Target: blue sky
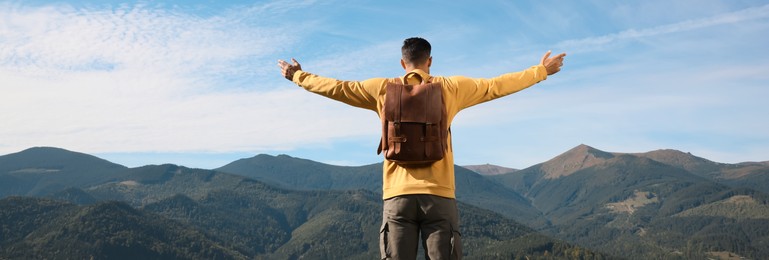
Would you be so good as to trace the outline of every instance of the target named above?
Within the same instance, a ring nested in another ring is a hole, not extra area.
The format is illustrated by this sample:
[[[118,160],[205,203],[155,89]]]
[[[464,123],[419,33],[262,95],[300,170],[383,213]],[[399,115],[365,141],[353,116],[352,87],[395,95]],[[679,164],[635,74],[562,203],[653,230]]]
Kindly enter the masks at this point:
[[[581,143],[609,152],[644,152],[659,149],[676,149],[719,162],[769,161],[769,8],[768,1],[401,1],[330,1],[140,1],[0,1],[0,155],[36,146],[53,146],[91,154],[129,166],[169,163],[209,169],[261,153],[284,154],[339,165],[364,165],[382,160],[375,152],[379,136],[379,119],[371,112],[346,106],[302,90],[281,77],[275,61],[295,57],[307,71],[346,80],[401,76],[399,48],[404,38],[420,35],[433,43],[433,74],[490,77],[535,65],[547,50],[568,53],[563,71],[530,89],[461,111],[452,127],[456,163],[461,165],[489,163],[521,169],[549,159]]]

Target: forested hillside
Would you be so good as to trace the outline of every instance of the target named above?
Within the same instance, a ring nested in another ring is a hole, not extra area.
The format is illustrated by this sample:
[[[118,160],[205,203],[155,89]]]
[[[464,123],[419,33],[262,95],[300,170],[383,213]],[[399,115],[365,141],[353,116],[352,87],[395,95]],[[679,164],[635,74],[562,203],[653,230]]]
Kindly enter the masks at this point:
[[[749,258],[758,259],[769,257],[769,253],[762,244],[769,240],[769,218],[764,218],[769,200],[766,194],[750,188],[729,185],[719,180],[719,171],[738,167],[711,162],[685,153],[665,151],[669,156],[661,156],[658,152],[639,154],[607,153],[585,145],[577,147],[546,162],[509,174],[492,176],[491,178],[522,194],[531,200],[533,205],[541,210],[552,225],[541,230],[547,234],[616,255],[643,256],[651,258],[664,258],[681,256],[689,259],[704,257],[710,252],[728,252]]]
[[[52,257],[114,259],[298,259],[370,259],[379,257],[378,236],[381,223],[381,195],[367,190],[294,190],[275,187],[246,177],[209,170],[187,168],[174,165],[156,165],[121,170],[110,174],[110,180],[97,185],[74,187],[51,193],[44,198],[10,197],[0,200],[0,220],[3,224],[0,257],[11,258],[48,258]],[[497,213],[460,203],[464,248],[468,259],[499,259],[564,257],[568,255],[579,255],[602,260],[606,255],[548,237]]]
[[[275,156],[259,155],[254,157],[235,161],[215,170],[245,176],[279,186],[291,189],[312,190],[331,190],[366,189],[374,192],[381,193],[382,163],[355,167],[344,167],[329,165],[284,155]],[[515,220],[528,224],[538,226],[546,224],[539,211],[532,206],[529,201],[517,193],[472,171],[456,166],[455,170],[456,192],[457,199],[490,210],[495,211]]]
[[[335,166],[287,156],[260,155],[236,161],[214,170],[193,169],[171,164],[129,168],[92,156],[56,148],[40,147],[0,157],[0,259],[41,259],[59,257],[71,259],[296,259],[370,259],[379,257],[378,238],[381,221],[381,164],[352,167]],[[769,162],[722,164],[674,150],[661,150],[636,154],[605,152],[583,144],[545,162],[524,169],[501,174],[482,175],[461,167],[455,169],[465,259],[703,259],[729,256],[762,259],[769,258],[769,205],[768,184]],[[487,165],[481,169],[498,169],[506,169]]]

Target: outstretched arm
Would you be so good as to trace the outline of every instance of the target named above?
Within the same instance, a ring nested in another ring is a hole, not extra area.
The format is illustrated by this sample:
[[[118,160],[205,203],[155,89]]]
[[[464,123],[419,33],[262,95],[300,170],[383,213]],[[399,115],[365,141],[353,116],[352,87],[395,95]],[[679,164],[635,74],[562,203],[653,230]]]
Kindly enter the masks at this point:
[[[491,78],[480,78],[452,77],[452,79],[457,81],[458,85],[459,109],[463,109],[478,104],[511,94],[529,87],[560,71],[564,58],[567,54],[563,53],[550,57],[552,51],[548,51],[542,58],[539,64],[522,71],[503,74],[497,77]]]
[[[376,98],[381,89],[381,85],[382,80],[373,79],[365,81],[344,81],[316,75],[303,71],[300,64],[296,60],[292,58],[290,63],[283,60],[278,60],[278,65],[281,69],[281,74],[287,79],[295,83],[308,91],[339,101],[350,105],[367,109],[377,111],[377,102]]]

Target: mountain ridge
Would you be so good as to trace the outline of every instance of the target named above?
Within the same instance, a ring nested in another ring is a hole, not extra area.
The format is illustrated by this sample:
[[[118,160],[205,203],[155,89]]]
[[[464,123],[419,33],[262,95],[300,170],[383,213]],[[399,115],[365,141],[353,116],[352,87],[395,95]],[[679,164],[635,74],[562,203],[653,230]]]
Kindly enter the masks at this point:
[[[580,144],[553,158],[542,163],[551,161],[556,158],[570,155],[579,156],[586,156],[580,152],[586,151],[588,155],[599,158],[625,154],[635,155],[647,157],[653,159],[665,158],[664,154],[687,155],[710,164],[723,165],[769,166],[769,160],[765,161],[747,161],[735,163],[724,163],[716,162],[678,150],[672,149],[659,149],[651,151],[638,153],[606,152],[585,144]],[[36,169],[32,168],[16,168],[12,170],[8,169],[8,162],[16,159],[16,156],[22,155],[26,157],[51,158],[51,154],[55,158],[64,158],[68,156],[88,158],[121,168],[129,168],[127,167],[92,155],[56,147],[42,146],[38,146],[25,149],[21,151],[0,155],[0,173],[7,172],[16,171],[17,173],[26,172],[34,173]],[[218,169],[223,168],[228,165],[242,160],[257,159],[261,160],[277,158],[280,159],[284,158],[304,161],[310,163],[328,166],[356,168],[380,164],[382,163],[378,162],[357,166],[345,166],[329,164],[304,158],[295,157],[285,154],[272,155],[268,154],[257,154],[251,157],[238,159],[225,165],[212,169]],[[475,168],[488,167],[492,168],[489,174],[478,173],[484,175],[491,175],[507,173],[521,170],[492,164],[483,164],[459,166],[470,169]],[[37,171],[44,172],[47,170],[57,171],[56,167],[51,168],[41,168]],[[663,162],[675,165],[674,161],[668,160],[663,160]],[[171,163],[166,163],[171,165],[184,166]],[[509,169],[511,172],[500,172]],[[33,153],[38,154],[33,156],[28,156]],[[150,166],[154,164],[142,165],[145,166]]]
[[[567,176],[576,171],[602,163],[614,157],[614,155],[594,148],[584,144],[581,144],[543,163],[541,167],[547,179],[555,179],[560,177]]]
[[[496,175],[482,175],[459,166],[455,167],[458,200],[463,211],[484,212],[504,219],[513,218],[548,236],[620,256],[630,253],[631,258],[668,258],[681,254],[689,258],[701,258],[709,252],[724,252],[758,259],[769,257],[769,250],[762,249],[761,242],[768,240],[769,218],[763,218],[769,208],[769,164],[762,162],[747,162],[736,164],[717,163],[677,150],[663,149],[642,153],[607,152],[582,144],[544,162],[517,171]],[[340,229],[339,236],[376,233],[381,216],[381,163],[361,166],[336,166],[284,155],[258,155],[238,160],[216,169],[196,169],[170,164],[128,168],[94,157],[58,148],[36,148],[26,152],[0,156],[0,186],[13,187],[18,195],[41,196],[74,202],[81,206],[100,205],[110,200],[119,201],[141,211],[194,227],[219,225],[201,230],[202,234],[218,234],[212,243],[222,243],[235,254],[281,259],[285,256],[367,258],[375,256],[375,237],[370,237],[355,246],[364,249],[345,255],[328,253],[341,250],[334,243],[318,240],[320,235]],[[497,245],[485,249],[495,253],[499,246],[514,248],[517,243],[554,243],[544,235],[532,240],[507,236],[513,240],[494,240],[494,235],[482,232],[494,221],[469,215],[462,218],[479,237],[469,243],[475,255],[485,245]],[[38,211],[23,211],[45,224],[47,216]],[[62,158],[73,155],[74,160],[57,160],[74,165],[52,163],[44,157]],[[57,208],[33,203],[31,207],[57,212]],[[242,224],[250,216],[261,216],[257,222]],[[295,231],[305,235],[295,237],[290,234]],[[515,224],[506,222],[495,229]],[[23,228],[14,234],[29,232]],[[532,250],[528,247],[514,250]]]
[[[489,177],[524,195],[551,221],[552,225],[541,230],[546,234],[611,253],[621,255],[623,244],[632,243],[640,246],[634,250],[642,250],[648,253],[647,258],[663,258],[670,246],[691,251],[682,241],[720,249],[745,256],[763,258],[768,252],[757,249],[759,242],[768,237],[756,225],[769,225],[769,220],[757,218],[734,218],[728,210],[759,217],[769,205],[765,194],[755,187],[768,186],[769,182],[740,183],[735,181],[727,182],[719,178],[725,170],[742,168],[742,165],[719,164],[683,152],[671,150],[660,150],[647,153],[609,153],[584,145],[580,145],[548,161],[511,173]],[[732,229],[747,234],[742,246],[748,245],[756,248],[747,250],[739,244],[718,242],[699,236],[725,236],[730,230],[712,228],[725,220],[731,222]],[[757,202],[749,206],[730,204],[722,202],[735,196],[743,201]],[[679,221],[688,221],[684,228],[669,228]],[[669,237],[677,237],[679,242],[672,242]],[[760,172],[749,176],[767,176]],[[596,235],[578,235],[591,233]]]
[[[350,189],[364,189],[381,194],[382,163],[360,166],[350,166],[342,167],[325,164],[316,163],[310,160],[294,158],[289,156],[258,156],[238,160],[214,170],[245,176],[281,187],[303,190],[310,190],[325,189],[329,190]],[[462,167],[455,166],[456,199],[501,213],[518,221],[530,224],[535,222],[539,225],[547,224],[537,220],[540,216],[525,198],[478,174]]]

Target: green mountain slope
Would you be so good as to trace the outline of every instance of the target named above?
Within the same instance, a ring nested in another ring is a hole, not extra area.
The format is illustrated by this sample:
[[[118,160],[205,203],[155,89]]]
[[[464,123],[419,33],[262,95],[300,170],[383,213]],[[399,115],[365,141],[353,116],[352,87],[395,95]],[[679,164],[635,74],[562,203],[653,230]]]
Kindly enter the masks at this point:
[[[293,189],[314,190],[329,190],[364,189],[381,192],[382,163],[355,167],[336,166],[284,155],[274,156],[261,154],[251,158],[238,160],[216,169],[218,171],[236,174],[262,181],[275,186]]]
[[[35,147],[16,153],[0,156],[0,198],[12,195],[20,195],[41,196],[70,187],[83,187],[103,182],[111,178],[115,174],[127,168],[90,155],[49,147]]]
[[[87,155],[55,148],[35,148],[0,157],[0,197],[18,194],[46,197],[74,202],[82,206],[43,199],[28,201],[14,196],[0,202],[3,219],[0,240],[0,258],[51,258],[42,246],[73,241],[69,248],[55,249],[70,255],[83,254],[102,254],[104,249],[89,244],[95,243],[87,234],[74,237],[77,232],[108,232],[99,230],[120,230],[113,240],[121,242],[125,234],[144,242],[137,244],[102,244],[119,251],[127,245],[152,257],[189,254],[200,256],[220,255],[224,258],[284,259],[289,258],[334,259],[370,259],[378,256],[377,233],[381,219],[381,164],[352,167],[333,166],[287,156],[262,155],[237,161],[216,170],[191,169],[174,165],[152,165],[130,169]],[[632,259],[702,259],[719,255],[738,255],[752,259],[768,259],[769,209],[769,162],[722,164],[674,150],[662,150],[636,154],[605,152],[582,144],[550,160],[519,171],[491,176],[483,176],[461,167],[456,167],[457,197],[460,202],[463,242],[468,259],[515,259],[523,256],[567,258],[590,257],[597,254],[572,243]],[[91,229],[67,223],[67,218],[98,207],[107,207],[96,215],[108,218],[97,221],[118,229],[102,228]],[[187,238],[193,248],[161,243],[155,235],[167,233]],[[141,236],[131,229],[165,229],[164,224],[170,228]],[[527,224],[545,235],[519,224],[508,217]],[[108,219],[132,224],[122,227]],[[159,244],[148,249],[143,243]],[[178,228],[191,232],[179,235]],[[556,237],[569,243],[547,237]]]
[[[765,162],[749,162],[734,164],[717,163],[691,154],[673,150],[658,150],[635,155],[644,157],[686,170],[693,174],[705,177],[713,181],[734,187],[745,187],[761,191],[765,193],[769,193],[769,163]]]
[[[156,245],[158,240],[168,239],[167,232],[175,232],[177,226],[183,227],[188,233],[174,235],[186,239],[208,241],[205,247],[209,251],[199,252],[181,245],[177,248],[191,254],[220,254],[224,258],[288,259],[369,259],[378,257],[378,230],[381,223],[381,199],[378,194],[364,190],[338,191],[295,191],[277,188],[240,176],[199,169],[192,169],[171,165],[159,165],[130,169],[111,182],[77,191],[70,190],[63,195],[86,193],[98,201],[118,199],[129,202],[139,209],[133,209],[126,204],[111,202],[99,202],[90,206],[78,206],[62,203],[57,204],[72,212],[67,214],[55,211],[51,214],[62,216],[77,216],[85,209],[105,218],[86,222],[81,227],[70,224],[57,224],[65,227],[75,237],[82,229],[84,241],[91,241],[100,234],[114,232],[119,235],[115,240],[138,236],[133,230],[122,231],[128,227],[144,230],[147,237],[128,241],[147,241],[137,244],[123,242],[115,250],[136,250],[141,256],[164,257],[175,253],[162,244],[158,245],[160,252],[144,249],[141,245]],[[461,203],[460,210],[467,259],[487,259],[491,256],[543,256],[579,252],[586,255],[601,255],[590,251],[543,236],[524,226],[493,212]],[[21,249],[42,252],[25,241],[3,241],[2,248],[19,248],[1,256],[20,255]],[[26,224],[27,229],[12,232],[18,237],[34,237],[29,233],[67,232],[44,225],[42,230]],[[99,247],[93,248],[77,243],[69,245],[75,250],[66,254],[101,254]],[[46,219],[33,214],[21,214],[2,223],[13,223],[19,219]],[[35,239],[39,244],[54,243],[47,239],[60,239],[56,235]],[[103,223],[109,227],[109,231],[100,231],[98,226]],[[1,212],[17,212],[17,208],[9,207]],[[61,223],[60,218],[53,218],[49,223]],[[518,246],[501,248],[495,247],[513,244]],[[491,259],[509,259],[506,257],[491,257]],[[26,204],[13,201],[13,205]],[[164,225],[174,229],[166,231]],[[85,226],[97,226],[91,230]],[[63,196],[67,198],[82,196]]]
[[[14,223],[3,227],[0,242],[0,257],[12,259],[85,259],[89,258],[100,259],[246,259],[243,255],[208,239],[205,235],[191,228],[155,215],[145,213],[122,203],[114,202],[103,203],[90,206],[78,206],[71,204],[43,199],[15,197],[0,200],[0,223]]]
[[[672,216],[677,217],[706,216],[716,217],[720,217],[738,220],[755,219],[769,219],[769,206],[750,195],[736,195],[726,199],[691,208],[674,215]]]
[[[543,230],[548,234],[617,255],[635,258],[668,258],[686,252],[688,258],[696,258],[710,251],[723,251],[734,252],[740,255],[761,258],[769,256],[763,251],[751,246],[769,239],[767,233],[740,231],[757,223],[769,225],[766,218],[732,218],[734,234],[748,234],[743,249],[733,246],[724,230],[709,228],[721,224],[726,216],[724,212],[731,210],[741,210],[740,214],[751,216],[762,215],[767,207],[766,195],[754,190],[732,187],[718,183],[707,176],[692,173],[687,170],[719,170],[719,166],[709,161],[686,157],[670,158],[662,156],[652,159],[647,156],[605,152],[581,145],[551,160],[514,173],[489,177],[526,196],[551,222],[553,226]],[[754,204],[747,205],[721,202],[735,197]],[[669,229],[670,223],[679,223],[688,229]]]
[[[215,170],[244,176],[289,189],[310,190],[335,190],[366,189],[374,192],[381,193],[382,163],[356,167],[348,167],[328,165],[304,159],[295,158],[284,155],[275,156],[265,155],[258,155],[251,158],[238,160]],[[540,226],[545,224],[539,212],[533,208],[527,199],[513,191],[474,172],[461,167],[455,167],[456,193],[458,200],[501,213],[516,220],[532,225]]]

